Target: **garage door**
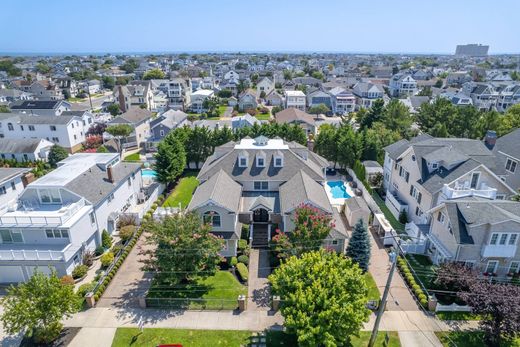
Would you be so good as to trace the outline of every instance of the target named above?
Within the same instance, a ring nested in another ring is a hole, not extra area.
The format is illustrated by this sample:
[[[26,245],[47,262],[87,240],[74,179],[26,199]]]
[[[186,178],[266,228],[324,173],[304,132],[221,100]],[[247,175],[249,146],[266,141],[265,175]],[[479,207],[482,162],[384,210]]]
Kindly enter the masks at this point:
[[[0,283],[14,283],[23,282],[24,278],[22,268],[21,266],[1,266],[0,269]]]

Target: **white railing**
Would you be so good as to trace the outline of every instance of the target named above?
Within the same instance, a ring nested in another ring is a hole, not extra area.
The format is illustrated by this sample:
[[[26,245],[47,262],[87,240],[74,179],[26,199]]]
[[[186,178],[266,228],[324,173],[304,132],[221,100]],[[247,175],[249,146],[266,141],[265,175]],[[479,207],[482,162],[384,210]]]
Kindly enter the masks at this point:
[[[68,244],[64,249],[60,251],[50,250],[33,250],[29,249],[15,250],[0,250],[0,261],[19,261],[30,260],[53,261],[65,261],[76,253],[79,247],[72,247],[72,244]]]
[[[33,215],[31,210],[24,211],[20,210],[11,213],[13,214],[0,216],[0,224],[7,225],[59,225],[63,224],[79,210],[86,205],[86,200],[83,198],[77,202],[67,206],[62,207],[60,210],[51,212],[48,214],[58,214],[54,216]],[[40,214],[44,211],[36,211]]]
[[[400,214],[403,210],[407,212],[408,210],[408,206],[405,202],[400,202],[392,193],[388,192],[387,193],[385,201],[385,205],[387,206],[394,216],[394,217],[398,219]]]
[[[466,188],[467,187],[452,188],[445,184],[442,190],[443,193],[446,197],[446,199],[454,199],[464,197],[476,196],[491,199],[496,199],[497,189],[488,187],[481,184],[480,189]]]

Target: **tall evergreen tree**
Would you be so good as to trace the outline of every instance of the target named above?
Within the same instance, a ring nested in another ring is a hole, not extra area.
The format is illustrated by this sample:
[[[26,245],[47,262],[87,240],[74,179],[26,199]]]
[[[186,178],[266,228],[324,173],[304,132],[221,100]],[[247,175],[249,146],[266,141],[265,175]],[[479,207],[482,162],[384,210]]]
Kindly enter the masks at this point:
[[[370,259],[371,249],[370,241],[367,229],[362,220],[360,219],[356,224],[352,233],[352,236],[349,241],[346,252],[346,255],[351,258],[354,262],[358,264],[361,269],[366,272],[368,269]]]
[[[155,156],[156,159],[155,168],[159,182],[166,184],[173,182],[178,177],[181,175],[186,165],[186,152],[183,145],[180,140],[176,138],[173,134],[169,134],[164,140],[159,143],[157,152]]]

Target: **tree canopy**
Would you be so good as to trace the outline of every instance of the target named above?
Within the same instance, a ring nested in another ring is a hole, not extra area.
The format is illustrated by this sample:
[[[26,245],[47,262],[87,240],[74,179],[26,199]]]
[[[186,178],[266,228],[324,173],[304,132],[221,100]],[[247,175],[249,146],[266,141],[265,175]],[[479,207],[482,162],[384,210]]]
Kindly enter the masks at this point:
[[[69,154],[66,149],[62,147],[55,144],[51,148],[48,155],[48,161],[51,166],[56,167],[57,163],[67,158]]]
[[[159,79],[164,79],[165,77],[165,73],[161,70],[157,68],[154,68],[144,73],[143,78],[144,80]]]
[[[369,311],[365,306],[367,302],[367,287],[361,269],[349,259],[341,254],[321,249],[305,253],[300,257],[293,256],[281,264],[269,277],[273,293],[281,297],[281,306],[280,310],[285,320],[284,325],[289,332],[296,334],[299,346],[332,346],[345,345],[351,336],[358,334],[364,323],[368,321]]]
[[[169,184],[175,181],[182,173],[186,165],[186,152],[183,143],[172,133],[170,133],[159,143],[157,152],[155,155],[156,162],[155,163],[155,169],[158,181],[165,184]]]

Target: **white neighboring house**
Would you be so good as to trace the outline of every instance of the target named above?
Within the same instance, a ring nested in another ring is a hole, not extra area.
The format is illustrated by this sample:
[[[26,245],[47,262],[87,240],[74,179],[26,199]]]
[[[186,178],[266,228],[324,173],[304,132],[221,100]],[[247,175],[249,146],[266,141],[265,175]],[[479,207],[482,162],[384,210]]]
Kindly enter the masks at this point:
[[[0,168],[0,206],[4,206],[6,204],[10,201],[17,198],[24,188],[24,184],[22,179],[25,174],[31,170],[28,168]]]
[[[258,82],[256,87],[257,93],[256,98],[260,98],[261,93],[264,92],[266,96],[270,94],[274,89],[275,91],[275,83],[270,79],[266,77],[265,77],[259,82]]]
[[[80,117],[74,116],[33,116],[24,114],[12,113],[0,114],[0,138],[13,139],[45,139],[67,149],[70,153],[74,153],[82,148],[82,145],[85,141],[85,135],[83,121]]]
[[[340,87],[337,87],[330,90],[329,92],[332,96],[332,110],[334,114],[338,114],[342,115],[346,113],[354,112],[356,107],[356,97],[351,93]]]
[[[390,95],[394,97],[406,96],[415,95],[418,91],[417,86],[417,82],[413,79],[411,75],[407,74],[402,74],[400,73],[393,76],[392,77],[389,82],[389,87]]]
[[[202,113],[206,111],[206,110],[203,105],[205,100],[214,96],[214,90],[200,89],[191,94],[191,110],[196,113]]]
[[[297,90],[286,90],[284,94],[285,96],[285,108],[294,108],[298,109],[302,111],[305,111],[306,105],[306,98],[305,94],[301,91]]]
[[[372,107],[374,101],[378,99],[383,99],[384,95],[384,89],[379,85],[368,82],[360,82],[355,84],[353,88],[353,93],[357,98],[357,103],[360,107],[367,108]]]
[[[16,160],[17,162],[38,161],[47,161],[50,150],[54,144],[54,143],[44,139],[10,139],[0,138],[0,155],[1,159]]]
[[[61,100],[46,101],[34,100],[28,100],[17,104],[9,106],[13,112],[23,113],[31,115],[46,116],[59,116],[63,114],[63,112],[70,111],[71,109],[71,104],[65,101]]]
[[[118,154],[95,154],[76,154],[59,163],[58,168],[28,185],[18,198],[9,202],[0,209],[0,283],[15,283],[28,280],[36,268],[45,273],[50,273],[50,268],[54,268],[59,276],[70,274],[77,265],[81,264],[83,252],[95,249],[101,242],[101,233],[103,229],[113,232],[119,215],[129,207],[135,204],[142,185],[140,164],[121,162]]]
[[[224,80],[237,80],[238,82],[239,78],[240,78],[238,73],[232,70],[227,72],[224,75]]]

